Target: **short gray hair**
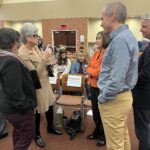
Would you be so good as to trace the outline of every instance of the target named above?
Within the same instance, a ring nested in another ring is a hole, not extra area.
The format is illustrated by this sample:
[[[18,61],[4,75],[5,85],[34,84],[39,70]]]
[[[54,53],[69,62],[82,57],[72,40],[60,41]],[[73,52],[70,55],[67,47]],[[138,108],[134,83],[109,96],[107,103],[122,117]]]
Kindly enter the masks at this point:
[[[116,20],[121,23],[125,23],[127,16],[127,9],[125,5],[123,3],[119,2],[111,2],[113,3],[108,3],[105,8],[104,10],[107,15],[115,14],[116,16]]]
[[[37,34],[38,30],[38,28],[34,25],[31,23],[24,23],[21,29],[20,30],[20,42],[25,44],[27,41],[26,36],[34,36],[32,35]]]
[[[149,20],[150,22],[150,12],[149,12],[145,14],[141,17],[141,18],[145,20]]]

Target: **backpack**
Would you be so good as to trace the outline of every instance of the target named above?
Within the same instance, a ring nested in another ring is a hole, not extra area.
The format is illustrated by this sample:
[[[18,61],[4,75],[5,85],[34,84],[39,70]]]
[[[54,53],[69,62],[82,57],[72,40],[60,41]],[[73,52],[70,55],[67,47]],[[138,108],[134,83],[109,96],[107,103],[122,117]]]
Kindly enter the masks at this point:
[[[79,111],[74,111],[72,115],[67,124],[66,129],[67,132],[70,137],[70,140],[73,140],[77,134],[77,133],[81,132],[81,112]]]

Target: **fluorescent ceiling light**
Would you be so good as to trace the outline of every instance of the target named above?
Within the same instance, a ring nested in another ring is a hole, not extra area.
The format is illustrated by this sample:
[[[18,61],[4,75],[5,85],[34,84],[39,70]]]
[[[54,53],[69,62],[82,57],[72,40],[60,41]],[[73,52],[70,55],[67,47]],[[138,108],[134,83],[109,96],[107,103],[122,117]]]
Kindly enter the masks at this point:
[[[55,0],[2,0],[1,4],[2,3],[3,4],[7,4],[20,3],[26,3],[39,2],[44,2],[57,1]]]

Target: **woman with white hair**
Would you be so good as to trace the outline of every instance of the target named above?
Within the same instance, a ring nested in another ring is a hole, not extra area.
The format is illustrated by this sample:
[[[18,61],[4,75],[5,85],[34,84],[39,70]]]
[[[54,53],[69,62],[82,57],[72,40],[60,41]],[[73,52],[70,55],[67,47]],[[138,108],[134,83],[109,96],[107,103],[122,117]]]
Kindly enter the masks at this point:
[[[35,140],[36,144],[40,147],[45,147],[45,144],[42,138],[41,139],[40,128],[40,115],[41,113],[45,113],[46,118],[47,122],[47,132],[49,133],[53,133],[61,136],[62,132],[54,127],[53,122],[53,103],[55,99],[49,80],[47,69],[47,65],[51,56],[51,50],[48,46],[44,52],[42,52],[40,51],[37,46],[38,44],[38,33],[37,35],[38,29],[31,23],[25,23],[22,27],[20,31],[20,33],[22,45],[19,50],[19,54],[18,54],[24,64],[30,71],[35,70],[37,70],[40,80],[42,88],[37,90],[36,91],[37,101],[38,105],[36,109],[35,119],[36,117],[35,126],[36,127],[35,134]]]

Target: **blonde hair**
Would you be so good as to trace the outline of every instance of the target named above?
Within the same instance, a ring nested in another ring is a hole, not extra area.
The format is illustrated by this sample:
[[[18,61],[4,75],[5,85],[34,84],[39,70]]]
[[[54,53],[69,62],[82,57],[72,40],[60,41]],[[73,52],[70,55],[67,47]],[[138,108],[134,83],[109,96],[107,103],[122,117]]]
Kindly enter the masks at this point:
[[[79,56],[80,57],[81,56],[86,57],[87,53],[86,54],[85,50],[78,50],[76,53],[77,60]]]

